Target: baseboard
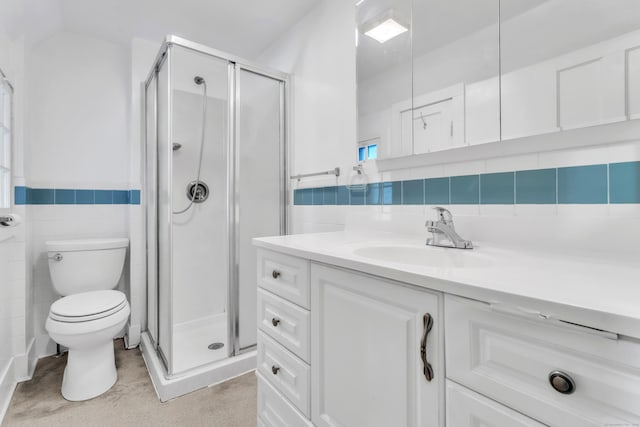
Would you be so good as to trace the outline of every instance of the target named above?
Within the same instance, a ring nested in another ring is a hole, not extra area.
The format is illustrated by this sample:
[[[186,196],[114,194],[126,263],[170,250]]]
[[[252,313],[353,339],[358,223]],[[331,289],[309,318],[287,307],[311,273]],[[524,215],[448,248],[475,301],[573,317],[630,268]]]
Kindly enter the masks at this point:
[[[130,349],[140,346],[141,336],[141,328],[139,324],[127,324],[125,328],[124,341],[125,339],[125,348]]]
[[[7,365],[0,374],[0,423],[1,425],[6,413],[16,388],[17,382],[14,373],[14,358],[11,358]]]
[[[32,338],[25,353],[14,357],[14,367],[15,377],[18,383],[19,382],[30,380],[33,376],[38,359],[36,352],[35,338]]]
[[[41,358],[53,355],[57,353],[57,346],[55,342],[50,338],[48,334],[44,334],[36,337],[35,340],[35,353],[37,358]]]

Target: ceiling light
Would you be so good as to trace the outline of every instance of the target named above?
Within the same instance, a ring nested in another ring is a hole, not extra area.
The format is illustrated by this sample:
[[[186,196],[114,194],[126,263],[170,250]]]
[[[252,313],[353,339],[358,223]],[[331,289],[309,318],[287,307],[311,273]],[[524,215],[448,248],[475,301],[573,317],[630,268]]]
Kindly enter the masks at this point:
[[[390,9],[370,20],[366,22],[360,27],[362,32],[366,35],[374,39],[380,43],[384,43],[393,38],[408,31],[409,26],[397,11]]]
[[[375,27],[364,33],[368,36],[372,38],[381,43],[384,43],[389,40],[409,30],[405,27],[391,18],[390,18]]]

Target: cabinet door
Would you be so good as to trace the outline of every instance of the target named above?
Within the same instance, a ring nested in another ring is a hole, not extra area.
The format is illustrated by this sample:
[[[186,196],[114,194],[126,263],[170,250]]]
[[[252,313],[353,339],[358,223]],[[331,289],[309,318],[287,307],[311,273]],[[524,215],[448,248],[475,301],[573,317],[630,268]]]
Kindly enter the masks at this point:
[[[407,287],[401,284],[319,265],[311,264],[311,310],[312,422],[318,426],[385,426],[444,426],[444,402],[443,327],[440,316],[442,300],[439,294]],[[433,370],[434,377],[430,382],[425,378],[420,351],[425,312],[432,316],[434,324],[427,338],[427,358]]]

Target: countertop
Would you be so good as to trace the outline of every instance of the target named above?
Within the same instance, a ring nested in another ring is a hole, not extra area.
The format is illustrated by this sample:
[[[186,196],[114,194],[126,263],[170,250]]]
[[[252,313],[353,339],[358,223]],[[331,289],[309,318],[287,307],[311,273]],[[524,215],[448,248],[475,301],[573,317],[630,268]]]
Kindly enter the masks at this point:
[[[518,307],[524,311],[541,312],[546,316],[640,339],[640,261],[633,257],[581,251],[559,252],[537,249],[500,247],[474,241],[474,249],[470,250],[430,247],[425,247],[423,236],[412,237],[393,233],[343,232],[306,234],[257,238],[253,240],[255,246],[319,262],[358,271],[424,288],[475,299],[493,304]],[[389,249],[389,258],[362,256],[363,248],[387,247],[424,248],[426,255],[443,261],[432,265],[406,261]]]

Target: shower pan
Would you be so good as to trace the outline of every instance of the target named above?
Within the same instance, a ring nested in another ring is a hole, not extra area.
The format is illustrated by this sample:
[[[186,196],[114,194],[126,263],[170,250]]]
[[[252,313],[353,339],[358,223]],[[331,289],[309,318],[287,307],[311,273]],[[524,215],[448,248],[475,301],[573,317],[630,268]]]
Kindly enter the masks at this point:
[[[286,105],[288,79],[286,74],[263,68],[208,47],[173,36],[168,36],[162,46],[145,85],[145,108],[146,162],[145,183],[146,205],[148,326],[142,340],[143,354],[160,398],[166,400],[256,368],[256,260],[251,241],[253,237],[286,233]]]

